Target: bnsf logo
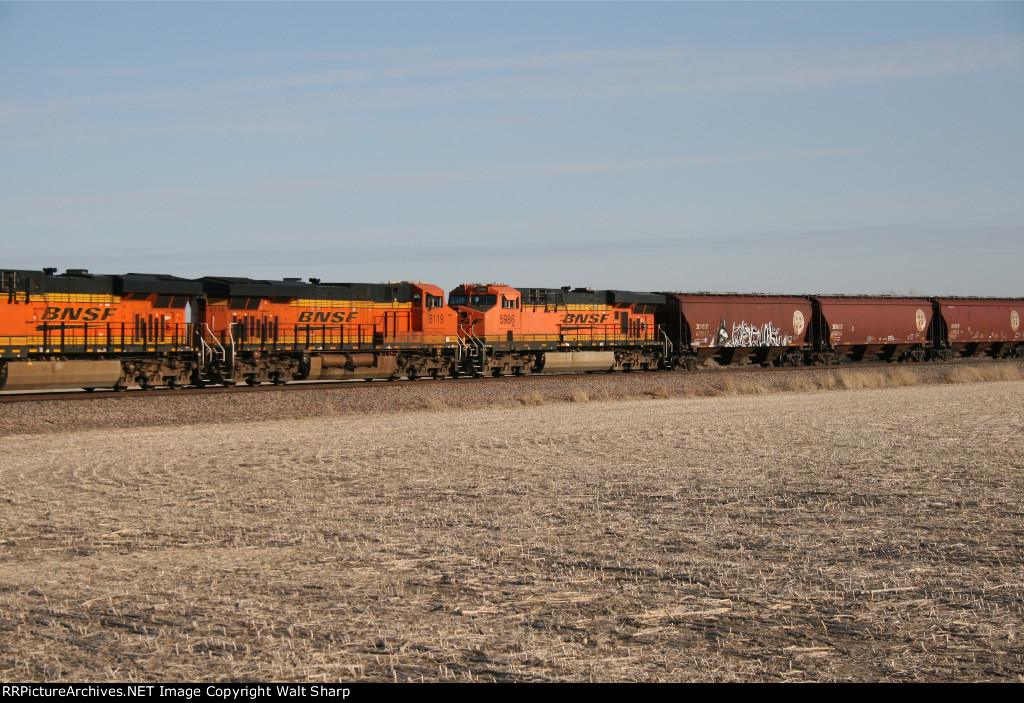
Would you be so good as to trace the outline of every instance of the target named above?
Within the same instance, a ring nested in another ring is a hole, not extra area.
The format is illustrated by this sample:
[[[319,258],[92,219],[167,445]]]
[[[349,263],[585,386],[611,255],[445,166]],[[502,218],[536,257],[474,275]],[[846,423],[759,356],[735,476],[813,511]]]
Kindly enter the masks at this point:
[[[597,313],[581,314],[567,313],[563,319],[563,324],[601,324],[606,322],[610,318],[610,313]]]
[[[84,307],[67,307],[63,308],[59,307],[48,306],[45,311],[41,320],[46,321],[67,320],[96,321],[104,321],[116,315],[116,308]]]
[[[357,311],[345,312],[322,312],[306,311],[300,313],[298,320],[301,323],[344,323],[351,322],[357,315]]]

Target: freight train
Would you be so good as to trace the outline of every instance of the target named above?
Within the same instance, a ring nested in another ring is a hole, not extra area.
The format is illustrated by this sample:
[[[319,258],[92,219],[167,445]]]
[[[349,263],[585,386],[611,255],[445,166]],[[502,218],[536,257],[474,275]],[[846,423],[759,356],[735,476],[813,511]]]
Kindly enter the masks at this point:
[[[519,288],[495,284],[465,284],[449,292],[424,282],[359,284],[290,279],[277,281],[222,277],[191,279],[156,274],[92,275],[87,270],[0,271],[0,391],[66,388],[113,389],[280,383],[296,380],[375,379],[694,369],[706,364],[823,365],[869,361],[944,361],[967,357],[1024,357],[1023,299],[813,295],[807,296],[619,291],[582,288]]]

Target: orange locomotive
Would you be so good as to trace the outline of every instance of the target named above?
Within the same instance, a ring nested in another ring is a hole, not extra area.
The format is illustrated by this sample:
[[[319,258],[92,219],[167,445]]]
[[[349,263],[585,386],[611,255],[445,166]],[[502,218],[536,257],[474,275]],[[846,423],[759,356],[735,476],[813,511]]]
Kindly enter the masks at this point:
[[[443,290],[427,283],[398,283],[376,284],[302,282],[300,278],[277,281],[207,277],[200,280],[206,296],[199,303],[197,345],[205,382],[232,384],[241,380],[253,385],[266,381],[281,384],[289,380],[366,379],[448,375],[458,344],[455,313],[445,307]]]
[[[582,372],[664,368],[671,355],[671,346],[654,321],[655,308],[666,300],[661,294],[579,288],[515,288],[498,284],[465,284],[451,291],[448,304],[458,312],[459,332],[465,345],[459,367],[461,372],[478,376],[488,374],[496,376],[537,372]]]
[[[114,388],[222,384],[273,382],[277,384],[293,380],[405,378],[448,375],[454,368],[460,346],[455,312],[445,306],[443,289],[424,283],[371,284],[303,282],[298,278],[279,281],[208,277],[194,281],[168,276],[137,274],[102,276],[75,269],[58,276],[52,268],[44,271],[2,271],[0,280],[0,390],[32,390],[54,388]]]
[[[71,387],[124,389],[133,384],[149,387],[157,385],[175,386],[191,382],[195,370],[191,325],[186,321],[188,306],[203,292],[199,283],[171,276],[144,274],[110,276],[90,275],[86,270],[70,270],[58,276],[53,268],[42,271],[0,271],[0,386],[4,391]]]

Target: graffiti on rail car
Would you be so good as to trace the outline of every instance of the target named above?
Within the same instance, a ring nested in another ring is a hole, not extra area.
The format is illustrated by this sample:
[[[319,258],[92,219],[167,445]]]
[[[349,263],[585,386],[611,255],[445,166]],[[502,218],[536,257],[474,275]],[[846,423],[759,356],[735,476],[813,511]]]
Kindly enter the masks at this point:
[[[785,333],[771,322],[767,322],[759,326],[746,323],[745,319],[737,323],[730,324],[722,318],[717,337],[717,347],[776,347],[787,346],[793,344],[793,338]]]

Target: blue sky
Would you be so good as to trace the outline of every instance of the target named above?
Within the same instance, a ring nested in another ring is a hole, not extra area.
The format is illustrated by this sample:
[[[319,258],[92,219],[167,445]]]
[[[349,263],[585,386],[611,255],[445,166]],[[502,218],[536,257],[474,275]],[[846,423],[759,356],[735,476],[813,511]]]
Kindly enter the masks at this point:
[[[1024,296],[1024,3],[0,3],[0,267],[85,267],[97,272],[147,271],[181,275],[312,276],[335,281],[429,280],[449,289],[462,281],[499,281],[522,286],[588,285],[596,288],[777,292],[898,293]]]

